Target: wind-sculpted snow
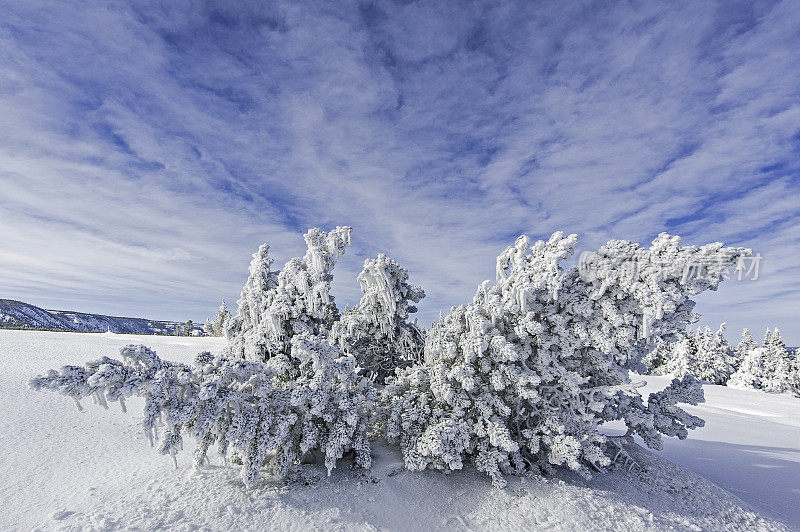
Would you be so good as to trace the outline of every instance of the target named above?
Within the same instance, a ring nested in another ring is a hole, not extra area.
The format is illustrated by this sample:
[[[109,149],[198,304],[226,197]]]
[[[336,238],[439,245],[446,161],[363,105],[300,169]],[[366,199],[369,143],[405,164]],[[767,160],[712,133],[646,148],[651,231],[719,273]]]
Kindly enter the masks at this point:
[[[145,398],[145,429],[150,433],[163,423],[159,452],[174,455],[181,449],[184,432],[198,439],[195,463],[200,466],[214,443],[224,459],[241,462],[244,484],[253,486],[262,467],[281,479],[296,463],[320,453],[329,472],[346,451],[354,451],[356,465],[370,465],[370,435],[384,433],[390,442],[399,442],[407,469],[460,469],[467,463],[488,474],[497,486],[505,483],[504,475],[532,472],[550,473],[563,466],[588,478],[592,469],[602,471],[620,455],[620,443],[609,441],[598,428],[605,423],[623,420],[630,435],[640,435],[650,447],[660,448],[662,434],[682,438],[703,422],[676,405],[699,403],[703,398],[699,382],[688,376],[643,400],[627,371],[640,368],[642,355],[656,339],[672,339],[694,319],[692,295],[717,287],[725,273],[750,251],[714,244],[682,247],[680,238],[662,234],[648,248],[615,239],[566,272],[560,265],[572,255],[578,237],[555,232],[549,240],[533,242],[523,235],[497,258],[497,283],[483,282],[471,303],[456,307],[424,334],[407,319],[425,292],[408,282],[407,271],[385,255],[366,262],[359,279],[365,294],[358,306],[340,314],[329,291],[333,267],[350,242],[350,227],[339,227],[327,233],[315,228],[306,233],[307,254],[288,261],[280,272],[272,272],[268,246],[262,245],[253,257],[236,316],[227,321],[228,346],[220,357],[201,352],[193,367],[165,362],[144,346],[124,348],[122,362],[106,358],[80,367],[70,366],[30,381],[33,387],[51,389],[76,399],[91,396],[102,404],[136,394]]]

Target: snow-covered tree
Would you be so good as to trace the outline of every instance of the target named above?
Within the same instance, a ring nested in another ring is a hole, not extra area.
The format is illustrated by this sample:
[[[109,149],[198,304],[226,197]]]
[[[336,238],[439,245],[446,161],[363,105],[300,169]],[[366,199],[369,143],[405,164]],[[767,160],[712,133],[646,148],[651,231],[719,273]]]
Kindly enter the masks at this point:
[[[725,384],[737,368],[737,360],[734,355],[732,348],[724,336],[725,323],[722,323],[715,334],[707,325],[704,330],[698,329],[695,339],[697,347],[695,364],[690,370],[690,374],[704,381],[714,384]]]
[[[766,348],[758,346],[749,351],[740,365],[737,371],[732,375],[727,384],[728,386],[736,388],[742,388],[765,389],[764,380],[765,368],[767,364],[766,360],[768,356]]]
[[[271,266],[274,261],[269,255],[269,245],[263,243],[253,255],[249,268],[250,275],[242,289],[240,297],[237,303],[238,309],[236,315],[227,321],[226,335],[229,341],[229,351],[232,356],[240,358],[246,358],[245,353],[262,353],[268,350],[265,338],[258,339],[255,334],[262,320],[262,316],[271,303],[278,284],[277,273],[271,270]]]
[[[662,375],[667,373],[667,364],[671,357],[674,344],[663,340],[659,338],[655,340],[653,348],[646,354],[642,360],[644,366],[647,374],[656,375]]]
[[[209,449],[213,444],[224,461],[234,453],[241,460],[243,481],[249,487],[254,485],[263,466],[276,478],[285,478],[293,464],[313,450],[323,455],[329,473],[346,451],[354,451],[357,465],[369,467],[371,460],[367,428],[374,392],[368,379],[357,376],[353,356],[343,356],[325,341],[302,333],[292,338],[291,358],[278,354],[265,363],[212,356],[208,351],[197,356],[194,366],[163,361],[148,347],[131,345],[121,349],[121,361],[105,357],[82,366],[67,366],[34,379],[30,383],[34,389],[49,389],[72,397],[80,407],[79,399],[90,397],[103,406],[109,401],[118,401],[125,411],[125,399],[135,395],[145,399],[143,426],[152,444],[156,439],[159,453],[175,456],[183,447],[183,437],[188,434],[197,440],[194,462],[199,468],[207,459]]]
[[[766,351],[764,373],[762,377],[762,387],[767,391],[777,393],[793,393],[791,383],[794,366],[791,354],[787,349],[777,326],[773,332],[766,337],[764,342]]]
[[[304,257],[290,260],[279,274],[270,270],[269,246],[263,244],[253,256],[249,277],[243,289],[236,317],[228,321],[229,347],[216,359],[206,352],[198,356],[195,367],[165,362],[144,346],[130,346],[122,351],[122,361],[105,358],[82,367],[68,366],[30,381],[34,389],[51,389],[78,399],[91,396],[102,404],[134,395],[145,397],[145,429],[150,433],[160,425],[165,426],[159,445],[160,452],[174,455],[182,446],[182,436],[187,433],[199,440],[194,464],[201,465],[210,446],[215,443],[224,459],[232,454],[241,460],[244,483],[252,487],[262,466],[278,478],[285,476],[291,466],[313,451],[323,456],[329,472],[345,452],[353,451],[357,465],[368,467],[371,459],[367,430],[374,412],[374,389],[371,380],[357,374],[355,357],[343,353],[328,340],[330,325],[339,315],[329,294],[332,268],[349,241],[350,228],[340,227],[328,233],[313,228],[304,236],[309,249]]]
[[[758,389],[772,393],[790,393],[800,396],[800,366],[795,355],[786,348],[777,326],[773,331],[767,330],[762,346],[749,349],[737,372],[733,374],[728,384],[733,387]]]
[[[715,332],[708,327],[698,328],[696,332],[681,333],[677,341],[670,343],[659,343],[654,350],[645,357],[644,361],[649,373],[656,375],[670,375],[676,377],[691,375],[701,380],[715,384],[725,384],[738,367],[739,361],[724,336],[725,323]]]
[[[227,307],[227,306],[223,298],[220,306],[216,312],[213,321],[207,318],[204,328],[205,332],[210,336],[217,336],[217,337],[225,335],[228,328],[229,322],[232,318],[231,314]]]
[[[737,361],[736,364],[737,368],[741,366],[742,363],[752,351],[758,347],[758,345],[753,339],[749,329],[745,328],[742,333],[742,337],[735,350],[734,355]]]
[[[365,260],[363,269],[358,278],[363,294],[359,304],[351,309],[346,309],[332,330],[332,340],[343,352],[354,355],[363,373],[379,383],[383,383],[386,377],[394,373],[395,368],[408,366],[415,362],[421,362],[423,334],[417,324],[408,321],[410,314],[418,310],[412,303],[417,303],[426,295],[420,287],[408,283],[408,272],[394,260],[380,253],[377,258]]]
[[[305,256],[289,260],[280,272],[273,272],[266,244],[254,256],[236,315],[226,328],[230,346],[217,357],[201,352],[193,366],[166,362],[141,345],[124,348],[121,361],[106,358],[80,366],[68,366],[30,381],[33,388],[54,390],[77,399],[90,396],[102,404],[132,396],[145,397],[145,429],[150,433],[162,427],[158,450],[174,456],[187,433],[198,440],[195,464],[200,467],[214,444],[223,458],[234,456],[241,460],[243,480],[252,487],[262,466],[279,478],[311,451],[323,455],[329,471],[345,452],[353,451],[358,465],[370,464],[368,429],[372,424],[400,444],[408,469],[459,468],[467,461],[502,485],[502,474],[564,466],[586,475],[611,463],[599,425],[620,419],[652,447],[660,447],[662,434],[683,438],[703,422],[680,409],[678,403],[697,404],[703,391],[693,377],[676,380],[664,391],[652,394],[645,403],[628,376],[655,340],[673,342],[695,317],[690,296],[718,286],[726,269],[750,251],[716,244],[683,247],[679,238],[661,234],[649,248],[615,239],[590,256],[589,267],[563,269],[561,263],[572,255],[577,237],[556,233],[546,242],[521,237],[497,258],[497,283],[483,282],[471,303],[455,307],[425,335],[423,360],[390,376],[375,407],[375,383],[358,372],[357,355],[366,366],[375,358],[395,356],[394,365],[414,357],[420,331],[406,321],[423,292],[407,282],[407,273],[389,258],[367,261],[360,280],[365,293],[358,307],[341,319],[329,291],[333,265],[349,243],[350,228],[339,227],[327,233],[315,228],[304,235],[308,249]],[[363,352],[362,346],[383,346]]]
[[[677,341],[670,344],[670,350],[669,354],[666,358],[666,362],[659,370],[657,374],[664,375],[670,375],[676,377],[682,377],[693,374],[697,366],[698,352],[696,337],[690,333],[681,335]]]
[[[455,307],[428,331],[425,344],[425,364],[411,367],[390,380],[383,394],[388,439],[400,442],[407,469],[460,469],[467,460],[502,486],[502,474],[564,466],[588,476],[590,468],[601,468],[610,462],[604,451],[606,439],[597,429],[601,423],[623,419],[632,433],[640,434],[651,447],[660,446],[660,432],[685,437],[685,431],[702,423],[674,406],[678,402],[696,403],[703,392],[691,377],[674,385],[664,396],[653,394],[646,405],[628,378],[628,369],[639,369],[649,340],[657,338],[672,340],[694,319],[692,295],[717,287],[725,271],[750,250],[723,247],[720,243],[682,248],[680,238],[661,234],[649,248],[615,239],[587,258],[588,267],[564,269],[559,265],[572,254],[577,238],[558,232],[548,240],[533,243],[523,235],[497,258],[497,283],[483,282],[471,303]]]
[[[772,332],[768,327],[765,333],[764,338],[762,342],[762,347],[767,347],[771,342],[772,336]]]
[[[350,242],[351,227],[338,227],[328,233],[316,228],[308,231],[304,236],[307,246],[306,255],[290,259],[278,274],[268,269],[273,262],[267,255],[268,247],[265,243],[255,255],[250,267],[251,274],[242,292],[237,313],[228,329],[231,356],[253,360],[264,361],[278,354],[288,354],[291,347],[291,338],[297,334],[328,335],[339,314],[330,291],[331,273],[338,259]]]

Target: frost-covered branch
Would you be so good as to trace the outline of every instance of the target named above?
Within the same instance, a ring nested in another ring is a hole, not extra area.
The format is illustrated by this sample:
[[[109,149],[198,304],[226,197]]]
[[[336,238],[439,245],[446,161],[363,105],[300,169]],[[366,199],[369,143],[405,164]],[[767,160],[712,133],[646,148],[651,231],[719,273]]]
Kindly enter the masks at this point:
[[[265,243],[253,257],[250,267],[250,276],[242,291],[238,304],[239,308],[228,329],[229,349],[231,356],[250,360],[263,361],[280,354],[288,355],[291,348],[291,338],[296,334],[327,335],[340,314],[330,293],[331,273],[339,257],[350,243],[351,227],[338,227],[327,233],[316,228],[308,231],[304,236],[307,246],[307,253],[302,257],[295,257],[288,261],[280,272],[271,271],[272,260],[268,255],[269,247]]]
[[[226,323],[229,346],[220,357],[201,353],[193,367],[165,362],[144,346],[125,347],[122,361],[105,358],[80,367],[69,366],[30,381],[33,388],[54,390],[78,400],[91,396],[102,404],[135,395],[145,398],[145,427],[149,435],[162,424],[159,452],[176,455],[185,432],[198,440],[195,464],[201,465],[214,444],[223,457],[235,454],[242,462],[244,483],[253,485],[262,466],[279,478],[312,450],[323,454],[329,471],[344,452],[353,451],[359,466],[370,464],[368,429],[375,425],[390,441],[399,443],[407,469],[459,469],[469,462],[502,486],[504,475],[566,467],[586,476],[611,464],[608,441],[598,428],[604,423],[621,420],[650,446],[659,447],[662,434],[681,438],[703,422],[676,405],[702,401],[702,391],[695,379],[675,380],[666,390],[651,395],[646,405],[628,373],[641,368],[641,357],[654,342],[673,342],[694,318],[692,295],[717,287],[726,272],[750,251],[716,244],[683,247],[679,238],[661,234],[649,247],[614,239],[569,270],[561,266],[573,253],[578,237],[555,232],[547,241],[533,242],[524,235],[497,257],[495,283],[481,283],[471,303],[454,307],[425,333],[407,319],[425,293],[408,282],[408,272],[384,255],[367,261],[359,278],[364,294],[358,306],[340,316],[330,292],[333,266],[349,244],[350,228],[341,226],[329,232],[313,229],[306,233],[307,254],[289,260],[280,272],[272,271],[268,245],[262,245],[254,256],[236,315]],[[708,332],[708,341],[715,346],[722,334]]]
[[[408,283],[408,272],[394,260],[381,253],[376,259],[366,259],[358,280],[364,294],[356,307],[344,311],[340,320],[336,322],[331,332],[331,339],[343,352],[354,355],[364,373],[380,384],[399,367],[406,367],[421,360],[423,341],[423,332],[416,324],[408,321],[410,314],[418,311],[412,303],[417,303],[426,295],[419,286]]]
[[[456,307],[429,330],[425,342],[425,364],[408,369],[392,380],[383,395],[388,439],[400,442],[408,469],[459,469],[468,460],[502,486],[502,475],[527,470],[545,470],[562,465],[588,476],[590,469],[601,469],[610,462],[604,451],[605,437],[597,430],[602,423],[622,419],[654,446],[660,442],[660,433],[681,436],[680,428],[694,428],[696,421],[669,401],[695,398],[689,389],[672,389],[645,405],[629,381],[628,370],[638,368],[648,340],[672,337],[693,320],[691,295],[716,287],[727,269],[750,251],[739,248],[723,248],[722,244],[682,247],[679,238],[661,234],[648,249],[626,241],[613,240],[590,256],[590,270],[574,267],[564,271],[560,264],[572,255],[577,238],[558,232],[548,240],[533,243],[523,235],[497,258],[497,283],[483,282],[471,303]],[[703,277],[685,275],[688,264],[704,264]]]
[[[122,361],[104,358],[81,367],[69,366],[30,380],[31,388],[56,391],[77,400],[92,396],[103,406],[108,401],[118,401],[124,406],[124,397],[139,396],[145,399],[143,426],[152,443],[159,426],[163,428],[158,445],[158,452],[175,456],[182,448],[183,435],[187,433],[198,441],[194,461],[198,467],[207,459],[207,452],[213,444],[225,461],[233,453],[241,459],[243,481],[253,487],[263,466],[276,478],[286,477],[292,465],[314,450],[322,454],[329,473],[346,451],[354,451],[357,465],[369,467],[371,458],[367,429],[374,393],[369,380],[356,376],[353,356],[343,356],[325,341],[306,335],[297,335],[292,340],[291,357],[275,356],[266,363],[212,356],[206,352],[197,356],[194,366],[164,362],[149,348],[131,345],[121,349]]]

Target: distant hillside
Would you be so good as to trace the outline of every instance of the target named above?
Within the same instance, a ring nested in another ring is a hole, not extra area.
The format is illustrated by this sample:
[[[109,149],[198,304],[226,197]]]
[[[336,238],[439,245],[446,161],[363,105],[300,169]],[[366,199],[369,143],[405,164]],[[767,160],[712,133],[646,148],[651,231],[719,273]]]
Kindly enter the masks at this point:
[[[87,332],[105,332],[109,330],[116,333],[174,335],[178,322],[151,320],[140,318],[117,317],[69,311],[48,310],[26,303],[14,300],[0,299],[0,329],[30,329]],[[199,327],[195,327],[196,331],[203,332]]]

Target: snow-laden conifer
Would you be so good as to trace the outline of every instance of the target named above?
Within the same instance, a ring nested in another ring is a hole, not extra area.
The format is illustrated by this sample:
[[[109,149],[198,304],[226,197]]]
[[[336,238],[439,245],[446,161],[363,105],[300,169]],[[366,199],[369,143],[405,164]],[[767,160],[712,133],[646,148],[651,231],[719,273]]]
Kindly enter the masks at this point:
[[[161,453],[174,455],[181,448],[184,433],[198,438],[196,466],[202,463],[210,446],[214,443],[224,459],[234,453],[242,462],[243,481],[252,487],[262,466],[278,478],[285,476],[292,465],[314,450],[323,457],[329,472],[344,452],[353,451],[357,464],[367,468],[371,462],[367,430],[373,411],[374,390],[371,381],[357,374],[355,357],[342,354],[328,339],[329,328],[338,315],[330,293],[331,269],[349,241],[350,228],[340,226],[329,233],[314,228],[304,236],[309,250],[303,257],[290,260],[281,272],[273,272],[266,243],[253,255],[249,278],[243,288],[236,317],[226,321],[229,346],[218,358],[206,353],[198,355],[195,367],[163,361],[145,346],[130,346],[122,350],[122,361],[105,358],[82,367],[68,366],[32,380],[31,387],[58,391],[77,400],[90,396],[102,404],[134,395],[145,397],[145,429],[151,436],[159,425],[164,425],[158,446]]]
[[[641,368],[641,358],[654,340],[674,341],[693,319],[691,295],[717,287],[726,269],[749,251],[715,245],[682,247],[679,238],[661,234],[649,249],[615,239],[587,258],[588,267],[562,269],[561,263],[573,253],[576,237],[556,233],[546,242],[521,237],[497,258],[497,283],[483,282],[471,303],[459,306],[433,326],[424,341],[424,359],[389,378],[378,409],[373,406],[374,383],[357,372],[356,354],[367,367],[373,355],[397,357],[390,363],[377,363],[379,370],[414,356],[418,332],[406,319],[423,292],[407,282],[407,273],[389,258],[367,261],[361,282],[365,293],[359,306],[341,320],[329,291],[332,268],[349,243],[350,228],[340,227],[328,233],[313,228],[305,235],[308,251],[274,273],[266,244],[254,255],[237,313],[227,328],[229,347],[217,358],[202,352],[193,367],[163,361],[143,345],[127,347],[121,361],[106,358],[81,366],[68,366],[30,381],[34,388],[56,390],[77,400],[90,395],[102,404],[134,395],[145,397],[145,427],[150,433],[160,426],[159,451],[175,456],[186,433],[198,439],[196,465],[201,465],[214,444],[224,458],[234,454],[242,460],[244,482],[252,486],[262,466],[279,478],[312,450],[322,455],[329,470],[345,452],[353,451],[358,465],[369,466],[368,426],[377,419],[390,439],[399,441],[408,469],[438,468],[457,469],[468,461],[502,485],[502,474],[564,466],[584,474],[609,464],[605,438],[597,428],[605,422],[620,420],[656,448],[662,434],[682,437],[701,422],[675,405],[700,401],[703,392],[693,378],[682,379],[643,401],[627,371]],[[402,353],[381,349],[359,353],[360,346],[392,344]]]
[[[761,346],[751,347],[754,343],[751,338],[747,345],[742,345],[742,353],[746,347],[750,347],[745,356],[737,372],[733,374],[728,384],[733,387],[758,389],[771,393],[789,393],[800,396],[800,365],[795,354],[786,348],[777,326],[774,331],[767,329],[764,340]]]
[[[687,375],[692,375],[697,365],[697,344],[696,337],[690,333],[680,334],[677,341],[669,344],[669,351],[662,366],[656,370],[655,374],[662,375],[668,375],[676,377],[683,377]]]
[[[425,295],[421,287],[408,283],[408,272],[395,261],[380,253],[377,258],[365,260],[363,269],[358,278],[363,294],[359,304],[351,309],[346,309],[332,331],[332,340],[343,352],[354,355],[363,373],[379,383],[383,383],[386,377],[394,373],[395,368],[408,366],[415,362],[421,362],[423,333],[415,322],[409,322],[409,315],[418,311],[412,303],[418,303]]]
[[[238,309],[236,315],[227,322],[226,335],[229,341],[229,352],[234,357],[264,360],[261,354],[270,351],[265,338],[259,338],[256,334],[264,314],[274,298],[274,294],[278,284],[277,277],[278,273],[271,270],[271,266],[274,261],[269,255],[269,245],[265,243],[253,254],[249,269],[249,276],[242,289],[240,297],[237,303]]]
[[[229,322],[232,318],[231,314],[223,298],[220,306],[216,312],[213,320],[207,319],[204,328],[205,331],[208,335],[217,337],[225,335],[228,328]]]
[[[724,337],[725,323],[722,323],[717,331],[713,332],[707,325],[704,329],[698,329],[695,339],[696,343],[696,358],[695,365],[691,369],[690,374],[704,381],[714,384],[725,384],[737,368],[737,361],[731,346]]]
[[[654,342],[654,346],[644,357],[642,362],[647,374],[654,375],[661,375],[666,374],[666,370],[667,364],[672,355],[673,344],[662,339],[658,338]]]
[[[304,236],[307,246],[306,255],[290,259],[279,273],[269,270],[273,260],[268,257],[268,247],[265,243],[254,256],[250,269],[250,277],[242,291],[237,313],[228,331],[231,355],[249,360],[265,361],[273,356],[290,353],[291,339],[295,334],[327,335],[339,315],[333,298],[330,294],[331,273],[339,257],[350,243],[351,227],[338,227],[327,233],[317,228],[309,230]]]
[[[655,349],[645,357],[644,361],[649,373],[656,375],[667,375],[678,377],[689,375],[713,384],[725,384],[738,367],[740,362],[724,335],[725,323],[723,323],[715,333],[709,327],[699,328],[694,332],[680,332],[677,341],[670,343],[661,342],[656,345]]]
[[[750,352],[752,352],[758,345],[753,339],[749,329],[743,328],[742,337],[737,345],[735,349],[734,356],[736,359],[736,367],[739,368]]]
[[[217,453],[225,462],[234,452],[241,459],[243,482],[251,488],[263,467],[276,478],[285,478],[293,464],[299,462],[307,453],[315,451],[322,455],[329,473],[346,451],[353,451],[358,465],[369,468],[371,460],[367,428],[374,392],[370,382],[354,372],[356,362],[352,356],[343,356],[325,340],[301,333],[291,338],[291,356],[280,354],[264,362],[216,357],[207,352],[198,355],[193,366],[163,361],[148,347],[131,345],[121,349],[121,361],[106,357],[82,366],[67,366],[31,380],[33,389],[49,389],[72,397],[80,407],[80,399],[90,397],[103,406],[109,401],[118,401],[125,410],[125,398],[137,396],[145,398],[143,428],[160,453],[175,456],[183,447],[183,437],[188,434],[197,440],[194,462],[199,468],[207,459],[210,448],[216,445]]]
[[[787,349],[785,344],[782,339],[779,329],[775,327],[774,331],[765,338],[765,343],[764,347],[766,351],[764,374],[762,378],[763,382],[763,387],[768,391],[776,393],[788,393],[792,392],[790,384],[791,378],[790,374],[793,368],[791,353]]]
[[[460,469],[467,460],[502,486],[502,474],[564,466],[588,475],[590,468],[601,468],[609,463],[599,424],[623,419],[631,432],[639,434],[652,446],[657,446],[662,432],[684,438],[686,430],[700,423],[673,405],[679,402],[695,403],[703,392],[691,377],[644,404],[628,376],[628,369],[638,369],[648,340],[659,337],[671,340],[694,319],[692,295],[717,287],[725,271],[750,250],[723,247],[720,243],[700,247],[682,247],[680,238],[661,234],[648,249],[627,241],[613,240],[585,260],[589,267],[562,269],[561,263],[572,255],[577,238],[558,232],[548,240],[533,243],[523,235],[497,258],[497,283],[483,282],[471,303],[455,307],[428,331],[425,344],[425,364],[411,367],[392,380],[383,395],[388,438],[400,443],[408,469]]]

